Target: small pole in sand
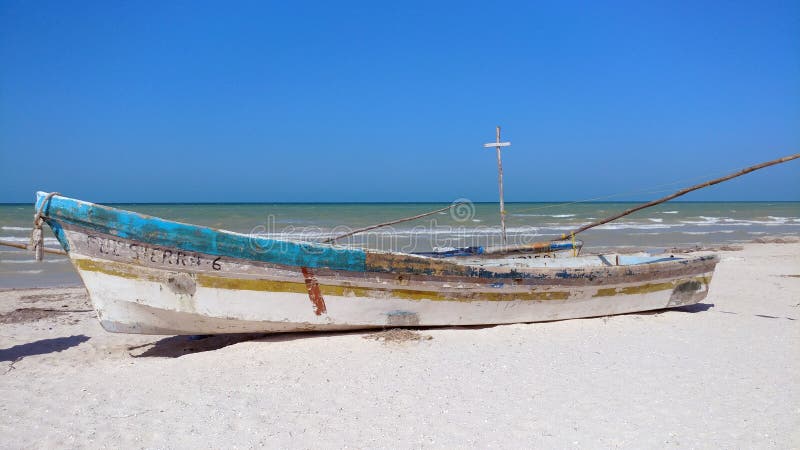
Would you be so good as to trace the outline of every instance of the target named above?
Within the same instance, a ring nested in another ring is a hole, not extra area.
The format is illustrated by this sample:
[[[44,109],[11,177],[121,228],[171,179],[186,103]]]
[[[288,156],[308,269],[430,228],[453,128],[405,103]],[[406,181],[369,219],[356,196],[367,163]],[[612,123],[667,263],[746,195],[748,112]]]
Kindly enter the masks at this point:
[[[512,144],[509,142],[501,142],[500,137],[501,126],[496,126],[496,142],[484,144],[484,148],[488,148],[495,147],[497,156],[498,172],[499,195],[500,203],[501,225],[502,241],[504,246],[507,244],[505,220],[506,211],[504,207],[503,188],[503,176],[501,156],[501,147],[507,147]]]

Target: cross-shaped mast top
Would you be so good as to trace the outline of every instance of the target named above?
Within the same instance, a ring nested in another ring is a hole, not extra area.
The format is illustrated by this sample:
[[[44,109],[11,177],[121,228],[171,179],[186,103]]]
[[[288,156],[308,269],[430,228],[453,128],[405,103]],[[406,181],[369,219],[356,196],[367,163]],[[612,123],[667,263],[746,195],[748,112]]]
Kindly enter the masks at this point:
[[[501,147],[507,147],[511,145],[511,142],[501,142],[500,132],[501,134],[501,126],[496,126],[496,142],[484,144],[485,148],[495,147],[497,156],[498,172],[499,195],[500,201],[501,224],[502,240],[503,245],[507,244],[505,220],[506,211],[504,207],[503,188],[503,176],[501,156]]]

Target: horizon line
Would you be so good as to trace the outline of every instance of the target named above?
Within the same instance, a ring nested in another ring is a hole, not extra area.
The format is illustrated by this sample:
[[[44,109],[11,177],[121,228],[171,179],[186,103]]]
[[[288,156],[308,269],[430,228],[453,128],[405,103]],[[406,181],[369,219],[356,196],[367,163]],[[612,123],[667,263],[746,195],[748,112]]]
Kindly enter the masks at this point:
[[[239,201],[225,202],[181,201],[171,202],[167,201],[158,202],[117,201],[115,202],[89,202],[104,205],[268,205],[318,205],[322,204],[333,205],[351,205],[355,204],[372,205],[403,204],[445,204],[451,203],[455,201],[305,201],[301,202],[281,201]],[[598,204],[621,203],[646,203],[652,200],[597,201],[578,201],[571,200],[567,201],[506,201],[505,204],[529,204],[533,203],[546,204]],[[794,203],[800,203],[800,199],[796,200],[677,200],[665,202],[674,204],[679,203]],[[0,206],[17,206],[34,205],[35,201],[29,202],[0,202]],[[473,201],[472,204],[499,204],[499,201]]]

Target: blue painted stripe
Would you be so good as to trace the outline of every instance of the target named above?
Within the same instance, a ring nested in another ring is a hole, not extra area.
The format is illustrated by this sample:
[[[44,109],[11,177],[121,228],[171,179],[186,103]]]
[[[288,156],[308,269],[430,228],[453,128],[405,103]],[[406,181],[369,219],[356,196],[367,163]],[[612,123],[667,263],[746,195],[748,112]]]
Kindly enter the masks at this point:
[[[550,250],[555,251],[573,249],[573,248],[582,246],[582,241],[577,241],[573,247],[572,241],[554,241],[550,243]]]
[[[659,262],[670,261],[682,260],[684,258],[677,258],[673,256],[668,257],[658,256],[633,256],[619,255],[619,265],[635,265],[655,263]]]
[[[47,221],[51,228],[55,236],[62,247],[64,251],[69,252],[70,246],[63,229],[59,223],[55,221]]]
[[[60,221],[100,232],[157,246],[167,247],[219,256],[287,265],[291,266],[353,271],[365,271],[366,253],[360,249],[342,248],[324,244],[295,242],[271,239],[259,236],[251,236],[171,221],[55,195],[48,203],[43,211],[56,235],[60,235]],[[36,209],[40,207],[47,193],[37,192]],[[67,240],[62,238],[58,238],[64,246]]]

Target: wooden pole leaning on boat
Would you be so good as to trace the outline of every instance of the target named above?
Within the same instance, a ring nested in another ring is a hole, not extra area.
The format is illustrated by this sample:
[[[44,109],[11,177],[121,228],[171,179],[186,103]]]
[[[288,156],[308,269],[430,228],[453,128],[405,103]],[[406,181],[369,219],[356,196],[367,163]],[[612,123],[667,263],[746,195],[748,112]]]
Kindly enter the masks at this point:
[[[752,166],[728,175],[683,189],[665,197],[652,201],[624,211],[616,215],[594,222],[584,225],[568,233],[562,233],[561,239],[576,235],[584,231],[615,220],[633,213],[640,210],[654,206],[684,195],[696,190],[717,184],[749,173],[764,168],[796,159],[800,158],[800,153],[791,155]]]
[[[44,223],[44,212],[47,204],[55,195],[61,195],[57,192],[51,192],[43,199],[42,203],[34,215],[33,227],[29,245],[0,240],[0,245],[26,250],[33,250],[36,261],[42,261],[44,253],[63,255],[68,254],[60,249],[51,249],[44,247],[44,240],[42,227]]]
[[[589,229],[615,220],[633,213],[634,212],[660,204],[681,196],[693,191],[720,183],[731,179],[763,168],[800,158],[800,153],[799,153],[749,167],[723,177],[712,180],[680,190],[670,195],[638,206],[601,220],[587,224],[567,233],[563,233],[560,238],[562,240],[570,238],[574,240],[574,236]],[[484,249],[484,254],[500,254],[524,251],[546,251],[551,248],[553,241],[540,241],[531,243],[518,245],[509,245],[490,247]],[[576,241],[581,245],[582,241]]]
[[[367,231],[408,221],[414,220],[449,210],[460,205],[471,203],[467,201],[456,201],[446,207],[417,215],[382,223],[369,226],[354,230],[322,241],[322,243],[332,243],[339,239],[347,237]]]
[[[5,241],[0,240],[0,245],[5,246],[16,248],[24,250],[30,250],[29,246],[25,244],[11,242]],[[65,251],[58,249],[43,248],[41,250],[45,253],[61,255],[66,255]]]

